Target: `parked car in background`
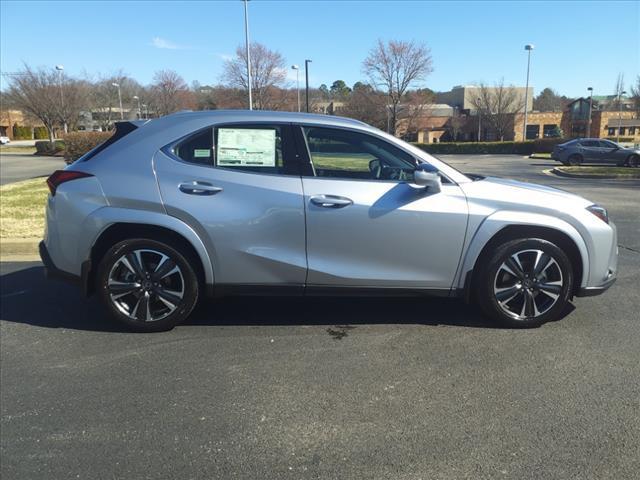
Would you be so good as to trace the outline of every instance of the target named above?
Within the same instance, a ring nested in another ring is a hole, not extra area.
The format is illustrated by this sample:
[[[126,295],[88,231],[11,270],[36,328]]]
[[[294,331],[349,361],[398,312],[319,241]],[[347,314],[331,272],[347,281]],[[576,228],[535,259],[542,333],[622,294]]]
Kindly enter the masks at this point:
[[[5,136],[0,136],[0,144],[3,145],[10,143],[10,141],[9,137]]]
[[[476,301],[485,314],[509,326],[534,326],[562,316],[571,297],[601,294],[615,281],[618,255],[616,229],[604,208],[573,194],[550,188],[504,179],[465,175],[416,147],[358,121],[326,115],[255,111],[217,111],[209,112],[182,112],[151,121],[119,122],[112,138],[48,179],[47,228],[39,250],[47,272],[78,280],[87,294],[96,291],[113,317],[140,331],[168,330],[187,318],[201,296],[285,294],[290,295],[435,295]]]
[[[612,141],[606,139],[590,138],[579,138],[557,145],[552,152],[551,158],[561,162],[566,165],[580,165],[589,163],[598,164],[613,164],[619,166],[640,167],[640,150],[636,148],[632,148],[624,147]]]

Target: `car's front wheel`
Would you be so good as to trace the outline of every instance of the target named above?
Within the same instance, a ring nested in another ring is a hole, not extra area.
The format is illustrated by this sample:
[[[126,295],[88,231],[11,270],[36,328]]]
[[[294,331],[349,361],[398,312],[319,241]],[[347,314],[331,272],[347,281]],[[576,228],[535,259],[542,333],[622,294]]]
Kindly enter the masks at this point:
[[[115,244],[104,256],[99,266],[97,282],[99,296],[110,312],[112,316],[134,330],[148,332],[169,330],[187,318],[197,303],[199,291],[197,275],[183,254],[174,247],[161,242],[149,239],[128,239]]]
[[[504,325],[512,327],[535,327],[561,316],[569,301],[573,287],[573,271],[570,261],[565,253],[553,243],[543,239],[518,239],[507,242],[496,249],[480,266],[477,300],[482,309],[488,316],[497,320]]]
[[[627,162],[626,162],[628,166],[632,168],[636,168],[640,167],[640,156],[638,155],[633,155],[628,158]]]

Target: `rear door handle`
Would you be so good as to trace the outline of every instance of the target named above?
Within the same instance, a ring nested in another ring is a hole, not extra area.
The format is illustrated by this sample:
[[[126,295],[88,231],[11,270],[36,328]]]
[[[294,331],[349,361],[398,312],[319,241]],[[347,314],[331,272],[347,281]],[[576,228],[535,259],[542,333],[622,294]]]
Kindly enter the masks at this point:
[[[353,201],[351,199],[344,197],[332,195],[316,195],[311,197],[310,198],[310,202],[318,206],[325,208],[343,208],[353,204]]]
[[[179,188],[183,193],[195,195],[201,195],[203,196],[216,194],[222,191],[223,189],[206,182],[196,181],[186,182],[180,184]]]

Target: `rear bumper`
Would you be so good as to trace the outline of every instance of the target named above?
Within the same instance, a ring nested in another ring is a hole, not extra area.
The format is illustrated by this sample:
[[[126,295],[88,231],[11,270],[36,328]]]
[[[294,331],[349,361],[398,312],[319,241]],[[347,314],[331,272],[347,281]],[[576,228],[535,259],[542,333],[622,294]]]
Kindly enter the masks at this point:
[[[81,287],[84,295],[87,296],[91,293],[89,290],[89,278],[91,270],[91,262],[88,260],[82,263],[81,268],[81,275],[78,276],[62,270],[55,265],[47,249],[45,242],[41,241],[39,244],[39,253],[44,267],[46,279],[59,279],[77,285]]]

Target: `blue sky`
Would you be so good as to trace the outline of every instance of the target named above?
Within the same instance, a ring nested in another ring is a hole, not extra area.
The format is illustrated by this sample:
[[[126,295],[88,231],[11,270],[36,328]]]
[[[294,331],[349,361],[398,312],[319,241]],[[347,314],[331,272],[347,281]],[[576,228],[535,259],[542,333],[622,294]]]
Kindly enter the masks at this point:
[[[526,72],[525,43],[534,43],[530,81],[537,93],[547,85],[568,96],[580,96],[592,85],[596,95],[612,93],[618,72],[625,73],[627,88],[640,72],[640,2],[523,2],[279,1],[253,0],[249,3],[251,39],[281,52],[289,65],[311,58],[310,82],[314,87],[341,78],[350,85],[364,78],[360,65],[377,38],[414,40],[425,43],[431,48],[434,71],[423,84],[435,90],[448,90],[454,85],[484,81],[491,84],[503,77],[508,84],[524,85]],[[76,1],[66,2],[10,1],[0,0],[0,71],[13,72],[25,62],[36,67],[63,64],[69,74],[89,77],[121,70],[144,83],[150,83],[155,70],[172,68],[190,82],[196,80],[203,84],[217,83],[224,62],[244,40],[243,6],[240,1],[206,1],[184,2],[162,1]]]

